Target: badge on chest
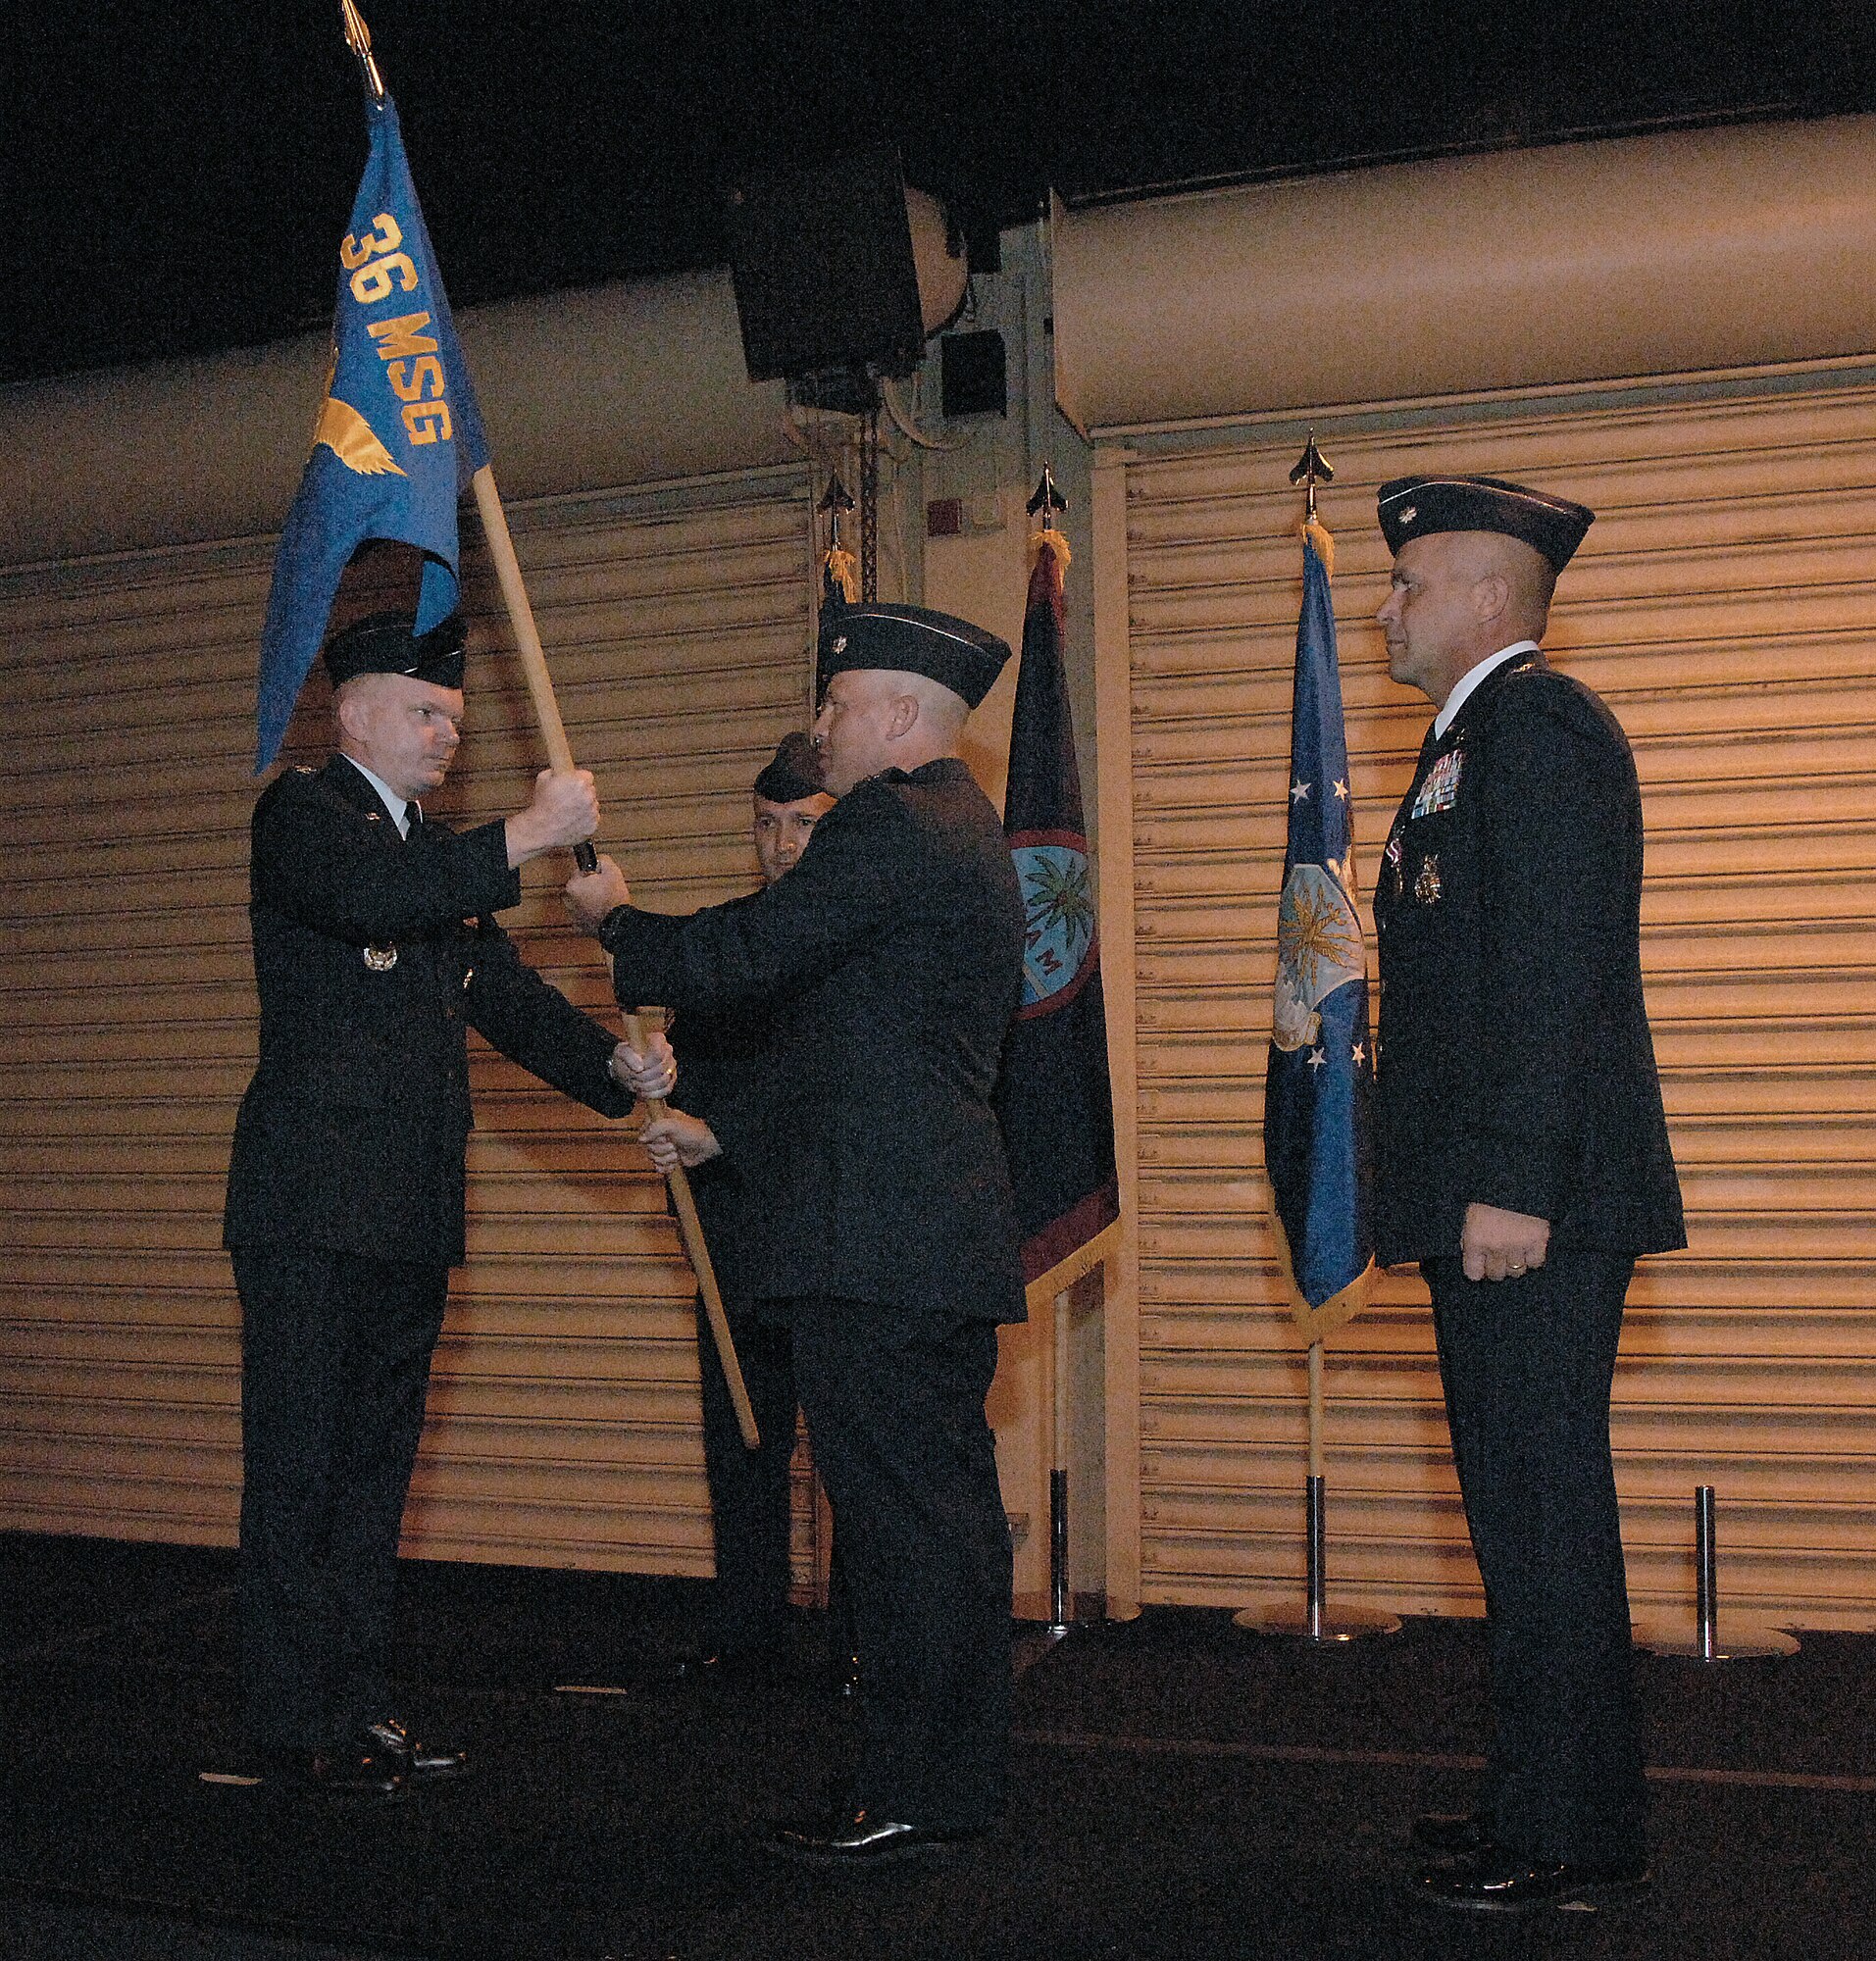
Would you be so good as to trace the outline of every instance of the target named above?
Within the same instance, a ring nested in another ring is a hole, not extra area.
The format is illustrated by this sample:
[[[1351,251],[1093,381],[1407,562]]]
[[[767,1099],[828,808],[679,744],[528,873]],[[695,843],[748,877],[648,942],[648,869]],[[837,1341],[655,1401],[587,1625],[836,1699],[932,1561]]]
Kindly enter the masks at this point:
[[[1438,855],[1430,851],[1421,857],[1410,878],[1407,874],[1403,834],[1397,828],[1384,849],[1382,884],[1398,900],[1410,892],[1413,899],[1423,906],[1436,905],[1445,895]]]

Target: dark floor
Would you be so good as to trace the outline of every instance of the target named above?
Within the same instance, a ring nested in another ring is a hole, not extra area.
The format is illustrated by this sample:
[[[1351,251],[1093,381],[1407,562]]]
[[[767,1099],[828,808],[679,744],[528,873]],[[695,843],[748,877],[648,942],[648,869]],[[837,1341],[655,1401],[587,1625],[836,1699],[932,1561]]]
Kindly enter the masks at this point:
[[[218,1552],[0,1535],[0,1657],[7,1724],[0,1745],[0,1955],[9,1961],[308,1961],[400,1953],[494,1961],[1017,1961],[1241,1957],[1324,1961],[1421,1961],[1421,1957],[1648,1957],[1648,1961],[1876,1961],[1876,1637],[1814,1634],[1793,1660],[1708,1668],[1643,1658],[1654,1807],[1654,1890],[1624,1908],[1505,1925],[1434,1916],[1401,1899],[1405,1820],[1417,1809],[1464,1806],[1481,1745],[1482,1631],[1476,1623],[1414,1620],[1394,1639],[1324,1651],[1241,1634],[1221,1612],[1151,1610],[1132,1625],[1083,1629],[1052,1649],[1024,1639],[1011,1821],[993,1841],[950,1866],[832,1879],[769,1865],[752,1848],[762,1818],[817,1799],[842,1764],[847,1708],[812,1679],[783,1696],[746,1689],[571,1696],[557,1685],[629,1681],[635,1657],[685,1638],[704,1602],[697,1584],[525,1570],[416,1565],[404,1576],[400,1652],[410,1719],[428,1735],[471,1741],[479,1774],[466,1784],[373,1807],[204,1785],[196,1770],[232,1754],[231,1565]],[[822,1650],[822,1631],[806,1616],[798,1633],[804,1678]]]

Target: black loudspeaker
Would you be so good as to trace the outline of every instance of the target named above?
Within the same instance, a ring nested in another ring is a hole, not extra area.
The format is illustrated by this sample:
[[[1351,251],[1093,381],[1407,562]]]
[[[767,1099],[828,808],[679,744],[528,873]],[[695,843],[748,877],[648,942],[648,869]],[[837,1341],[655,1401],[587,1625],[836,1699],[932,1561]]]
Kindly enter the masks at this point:
[[[885,375],[908,376],[921,360],[925,331],[903,180],[896,151],[882,147],[823,164],[781,172],[739,185],[728,199],[731,262],[747,368],[752,381],[796,377],[832,370],[868,368]]]
[[[1008,401],[1005,346],[1000,334],[993,329],[946,334],[939,341],[942,414],[947,418],[983,415],[1007,416]]]

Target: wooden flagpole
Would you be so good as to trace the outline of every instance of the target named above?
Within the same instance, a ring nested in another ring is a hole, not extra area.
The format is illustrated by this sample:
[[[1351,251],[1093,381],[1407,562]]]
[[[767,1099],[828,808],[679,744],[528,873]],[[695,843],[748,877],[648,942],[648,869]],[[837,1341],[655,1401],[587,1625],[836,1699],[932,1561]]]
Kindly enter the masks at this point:
[[[472,487],[551,767],[568,772],[575,767],[542,647],[490,466],[484,465],[474,474]],[[694,1200],[683,1165],[674,1165],[667,1177],[684,1247],[695,1274],[743,1441],[751,1451],[759,1446],[759,1434]],[[635,1010],[623,1011],[628,1040],[641,1050],[645,1039],[641,1017]],[[595,859],[589,843],[575,848],[582,870],[591,870]],[[646,1107],[655,1118],[668,1108],[663,1098],[646,1098]]]

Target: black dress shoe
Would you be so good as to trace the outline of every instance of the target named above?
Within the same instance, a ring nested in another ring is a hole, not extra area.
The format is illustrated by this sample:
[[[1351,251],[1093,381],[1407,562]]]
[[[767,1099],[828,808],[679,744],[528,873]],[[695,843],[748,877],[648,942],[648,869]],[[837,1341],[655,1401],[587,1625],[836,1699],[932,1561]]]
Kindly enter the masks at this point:
[[[1426,1849],[1445,1853],[1476,1852],[1492,1842],[1490,1821],[1477,1813],[1425,1813],[1414,1818],[1410,1831],[1412,1841]]]
[[[403,1724],[389,1717],[365,1726],[359,1737],[366,1751],[401,1765],[405,1777],[412,1783],[430,1783],[461,1778],[469,1774],[465,1752],[427,1744],[412,1739]]]
[[[915,1859],[943,1857],[987,1835],[989,1828],[937,1828],[887,1820],[862,1807],[809,1820],[780,1821],[769,1828],[761,1846],[770,1855],[808,1865],[855,1870],[869,1869]]]
[[[392,1798],[405,1788],[407,1773],[403,1759],[354,1742],[313,1751],[282,1753],[281,1764],[283,1780],[309,1790],[337,1795]]]
[[[1600,1863],[1535,1860],[1489,1842],[1467,1856],[1420,1870],[1409,1887],[1415,1897],[1446,1909],[1515,1915],[1570,1907],[1592,1907],[1645,1890],[1649,1882],[1645,1860]]]
[[[788,1671],[786,1651],[765,1645],[723,1645],[713,1647],[680,1650],[653,1665],[652,1678],[685,1687],[719,1685],[777,1685],[785,1681]]]

